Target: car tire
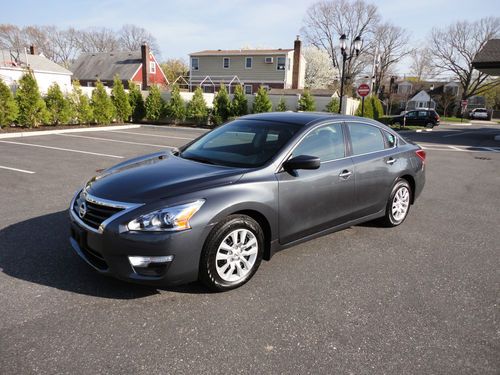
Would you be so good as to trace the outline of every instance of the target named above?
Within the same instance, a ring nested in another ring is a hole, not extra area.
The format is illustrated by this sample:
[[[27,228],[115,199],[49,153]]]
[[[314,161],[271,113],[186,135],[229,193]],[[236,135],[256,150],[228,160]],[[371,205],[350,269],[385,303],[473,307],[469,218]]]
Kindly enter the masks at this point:
[[[392,124],[395,126],[399,126],[400,128],[401,124],[399,121],[397,121]]]
[[[409,184],[405,179],[398,179],[392,189],[387,202],[385,216],[380,219],[379,223],[386,227],[394,227],[399,225],[404,222],[409,212],[411,204],[411,198],[413,193]]]
[[[261,263],[264,249],[264,233],[258,223],[247,215],[231,215],[216,225],[210,233],[205,243],[200,260],[199,279],[205,286],[214,291],[226,291],[239,287],[252,278]]]
[[[426,128],[431,128],[431,129],[435,126],[432,122],[428,122],[426,125]]]

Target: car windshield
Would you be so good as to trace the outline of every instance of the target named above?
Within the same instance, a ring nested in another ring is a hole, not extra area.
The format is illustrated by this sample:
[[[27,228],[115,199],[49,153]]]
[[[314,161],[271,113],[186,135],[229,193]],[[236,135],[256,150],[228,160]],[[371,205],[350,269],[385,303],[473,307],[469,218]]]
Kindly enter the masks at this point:
[[[234,167],[239,167],[252,168],[262,166],[272,159],[299,129],[299,125],[281,123],[265,121],[247,120],[236,120],[218,128],[204,136],[185,148],[180,155],[183,158],[206,163]]]

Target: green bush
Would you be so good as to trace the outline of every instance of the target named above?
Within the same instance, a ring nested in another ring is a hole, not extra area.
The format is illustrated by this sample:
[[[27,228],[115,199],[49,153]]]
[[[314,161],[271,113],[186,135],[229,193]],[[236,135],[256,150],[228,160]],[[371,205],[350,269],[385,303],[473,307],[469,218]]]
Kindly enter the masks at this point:
[[[167,105],[167,114],[170,119],[175,123],[181,122],[185,120],[186,116],[186,105],[180,94],[180,90],[177,84],[172,87],[171,95],[170,99]]]
[[[384,115],[383,111],[383,107],[381,102],[375,95],[371,95],[365,98],[364,107],[364,113],[363,117],[370,118],[377,120]],[[356,111],[356,116],[361,116],[362,104],[360,103]]]
[[[76,123],[81,124],[89,124],[93,119],[92,107],[91,107],[89,98],[83,93],[79,82],[75,80],[73,83],[73,88],[72,92],[68,96],[68,100],[72,108],[73,119]]]
[[[334,113],[338,113],[339,109],[339,105],[340,103],[339,98],[332,98],[325,108],[327,112]]]
[[[45,102],[47,110],[47,119],[49,124],[52,125],[69,124],[73,116],[72,107],[69,102],[64,96],[58,84],[55,83],[49,87],[47,93],[45,97]]]
[[[252,109],[253,109],[253,113],[261,113],[268,112],[272,111],[273,106],[268,94],[267,90],[263,87],[261,86],[258,90],[254,101]]]
[[[221,84],[220,88],[214,98],[213,103],[212,115],[211,118],[214,125],[219,125],[227,120],[231,114],[231,105],[230,98],[227,92],[225,85]]]
[[[197,87],[191,100],[187,105],[187,115],[188,119],[189,119],[197,124],[206,124],[209,112],[200,87]]]
[[[91,104],[94,121],[98,124],[102,125],[111,123],[114,117],[115,113],[115,109],[113,103],[111,99],[108,95],[102,83],[98,81],[95,88],[92,93]]]
[[[16,119],[18,115],[18,107],[13,95],[9,87],[0,79],[0,128],[11,125]]]
[[[129,102],[128,95],[125,90],[123,84],[118,75],[115,75],[114,80],[113,87],[111,93],[111,97],[113,104],[115,108],[115,113],[117,122],[122,123],[129,120],[132,113],[132,110]]]
[[[235,116],[236,117],[246,115],[248,112],[248,102],[242,86],[240,85],[236,85],[233,97],[231,104],[231,116]]]
[[[145,103],[146,113],[146,117],[148,121],[158,122],[163,116],[165,112],[165,102],[161,96],[160,88],[156,85],[152,85],[150,88],[148,97],[146,99]]]
[[[37,127],[41,124],[47,121],[46,105],[41,95],[35,78],[30,72],[26,72],[19,81],[19,85],[15,97],[18,106],[19,112],[17,119],[17,123],[23,126],[32,127]]]
[[[140,122],[144,119],[146,112],[144,100],[139,85],[138,85],[131,81],[129,81],[129,93],[128,97],[131,110],[131,116],[133,122]]]
[[[281,97],[279,102],[277,106],[276,107],[276,111],[280,112],[284,112],[288,110],[285,99],[282,97]]]
[[[311,94],[309,90],[304,90],[303,94],[300,97],[298,101],[297,110],[302,111],[315,111],[315,104],[314,99]]]

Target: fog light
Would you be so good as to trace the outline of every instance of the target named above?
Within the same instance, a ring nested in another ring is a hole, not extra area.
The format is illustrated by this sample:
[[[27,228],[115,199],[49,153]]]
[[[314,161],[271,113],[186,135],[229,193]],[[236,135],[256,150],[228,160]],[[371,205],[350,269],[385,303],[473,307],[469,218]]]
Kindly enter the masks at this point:
[[[147,267],[151,264],[161,264],[165,263],[170,262],[173,260],[174,256],[173,255],[170,255],[166,256],[150,256],[146,257],[142,256],[128,256],[130,264],[134,267]]]

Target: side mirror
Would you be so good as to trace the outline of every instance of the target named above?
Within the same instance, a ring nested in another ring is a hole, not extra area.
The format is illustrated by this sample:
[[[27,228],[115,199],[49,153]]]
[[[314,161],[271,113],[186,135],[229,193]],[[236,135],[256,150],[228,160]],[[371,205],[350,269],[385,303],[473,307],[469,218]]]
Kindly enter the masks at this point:
[[[320,158],[318,157],[306,155],[300,155],[290,159],[283,164],[283,168],[288,171],[305,169],[311,170],[320,168]]]

